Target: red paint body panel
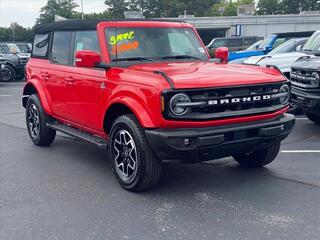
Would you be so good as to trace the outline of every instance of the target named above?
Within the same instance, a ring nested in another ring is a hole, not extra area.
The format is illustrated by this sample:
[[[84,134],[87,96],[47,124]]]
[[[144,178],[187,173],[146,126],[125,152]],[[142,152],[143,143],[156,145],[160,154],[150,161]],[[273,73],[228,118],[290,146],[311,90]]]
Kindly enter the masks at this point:
[[[287,108],[277,112],[259,115],[220,120],[208,121],[170,121],[163,118],[161,111],[161,94],[163,90],[170,89],[170,85],[163,76],[154,73],[155,69],[165,72],[172,80],[177,89],[218,87],[280,82],[284,81],[284,77],[274,69],[267,69],[249,66],[231,65],[197,61],[147,63],[134,65],[126,68],[114,67],[110,69],[86,68],[53,64],[47,60],[32,58],[27,65],[26,84],[32,84],[37,90],[44,108],[48,114],[62,121],[100,136],[106,137],[103,125],[106,112],[114,103],[121,103],[130,108],[144,128],[180,128],[205,127],[263,120],[276,117],[286,112]],[[105,36],[105,28],[112,27],[171,27],[192,28],[190,24],[167,22],[101,22],[97,27],[102,59],[106,64],[110,62]]]

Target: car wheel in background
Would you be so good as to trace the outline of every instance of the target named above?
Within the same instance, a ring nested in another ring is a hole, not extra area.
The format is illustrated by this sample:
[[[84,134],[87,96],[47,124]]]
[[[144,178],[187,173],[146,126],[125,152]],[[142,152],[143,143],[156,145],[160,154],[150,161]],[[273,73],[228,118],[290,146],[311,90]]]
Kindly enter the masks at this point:
[[[252,152],[250,153],[242,154],[234,156],[234,158],[240,165],[244,167],[255,168],[259,168],[264,166],[272,162],[277,156],[279,152],[280,148],[280,142],[274,142],[266,148],[261,150]]]
[[[14,81],[16,78],[16,74],[14,68],[8,65],[6,65],[1,71],[2,78],[1,79],[2,81],[7,82]]]
[[[318,116],[310,112],[306,111],[305,110],[305,114],[308,119],[316,124],[320,124],[320,116]]]

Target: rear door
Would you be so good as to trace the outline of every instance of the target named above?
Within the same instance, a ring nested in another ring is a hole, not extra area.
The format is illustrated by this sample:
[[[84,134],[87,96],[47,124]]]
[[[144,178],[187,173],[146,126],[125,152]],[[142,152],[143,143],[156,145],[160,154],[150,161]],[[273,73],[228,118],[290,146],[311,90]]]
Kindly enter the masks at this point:
[[[65,74],[70,67],[69,58],[72,35],[72,32],[68,31],[58,31],[53,33],[52,40],[51,50],[49,54],[50,69],[44,69],[41,73],[42,77],[45,81],[52,103],[52,108],[53,114],[57,117],[64,119],[70,119],[70,114],[67,107],[67,103],[69,102],[72,97],[71,95],[73,94],[72,87],[69,83],[65,81]]]

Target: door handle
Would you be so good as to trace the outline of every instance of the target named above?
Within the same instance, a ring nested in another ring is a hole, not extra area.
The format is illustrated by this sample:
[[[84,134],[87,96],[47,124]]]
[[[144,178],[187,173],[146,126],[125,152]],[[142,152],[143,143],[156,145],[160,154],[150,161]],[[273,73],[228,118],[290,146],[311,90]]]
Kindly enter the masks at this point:
[[[67,85],[70,86],[74,86],[76,81],[73,77],[69,76],[70,77],[66,77],[65,80]]]
[[[41,72],[41,74],[42,78],[46,81],[50,79],[48,78],[52,75],[48,73],[50,72]]]

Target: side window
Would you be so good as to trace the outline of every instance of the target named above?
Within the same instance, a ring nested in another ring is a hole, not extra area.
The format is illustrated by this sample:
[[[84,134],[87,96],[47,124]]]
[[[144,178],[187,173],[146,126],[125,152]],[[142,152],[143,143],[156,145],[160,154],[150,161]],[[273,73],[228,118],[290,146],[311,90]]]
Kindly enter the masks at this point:
[[[240,47],[242,44],[242,40],[240,39],[229,39],[228,42],[228,46],[231,47]]]
[[[244,45],[251,45],[255,43],[255,42],[259,40],[256,38],[248,37],[250,38],[244,38]]]
[[[76,51],[83,50],[91,50],[100,53],[99,43],[98,41],[97,32],[95,31],[78,31],[75,36],[74,53],[75,55],[76,53]]]
[[[276,39],[276,40],[273,45],[273,49],[277,47],[286,41],[286,39],[284,38],[280,38]]]
[[[55,32],[53,38],[52,48],[51,53],[51,60],[56,63],[63,64],[67,65],[69,62],[69,57],[71,38],[71,32],[63,31],[59,32]]]
[[[48,48],[49,44],[50,34],[36,34],[34,40],[33,49],[32,53],[33,57],[46,57],[48,52]]]

